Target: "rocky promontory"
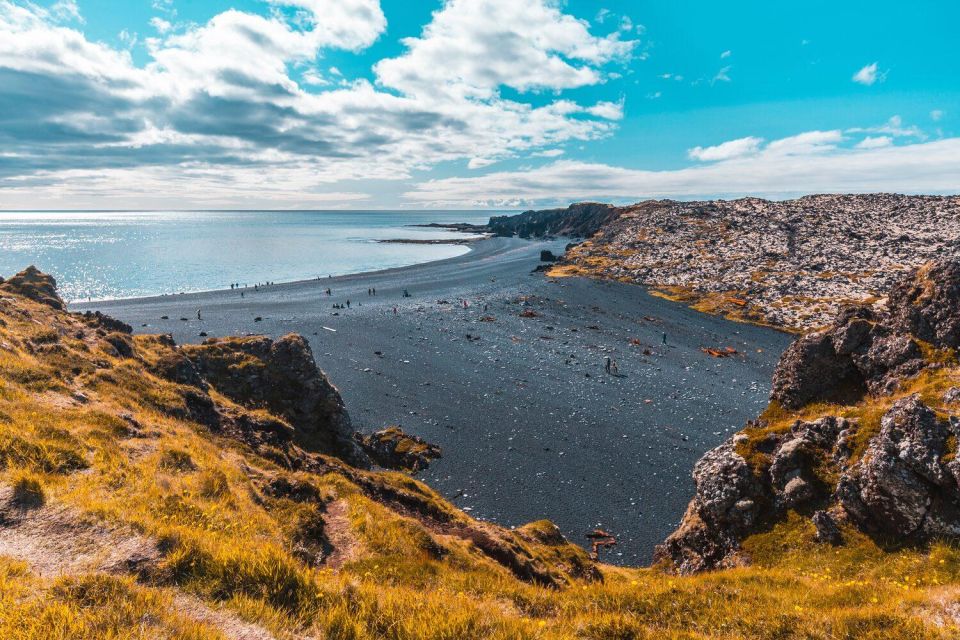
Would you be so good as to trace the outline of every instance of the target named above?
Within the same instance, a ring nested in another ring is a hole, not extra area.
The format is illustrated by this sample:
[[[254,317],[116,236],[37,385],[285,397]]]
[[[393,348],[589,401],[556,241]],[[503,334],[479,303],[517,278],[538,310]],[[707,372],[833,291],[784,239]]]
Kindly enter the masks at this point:
[[[865,195],[815,195],[787,201],[770,201],[752,197],[731,201],[647,201],[623,207],[580,203],[566,209],[524,213],[516,216],[491,218],[490,228],[494,233],[525,236],[568,235],[587,239],[568,251],[563,261],[549,272],[553,275],[584,275],[617,279],[648,286],[666,296],[686,302],[703,311],[721,313],[739,319],[800,331],[826,326],[843,305],[880,303],[895,280],[908,270],[933,259],[960,255],[960,197],[873,194]]]

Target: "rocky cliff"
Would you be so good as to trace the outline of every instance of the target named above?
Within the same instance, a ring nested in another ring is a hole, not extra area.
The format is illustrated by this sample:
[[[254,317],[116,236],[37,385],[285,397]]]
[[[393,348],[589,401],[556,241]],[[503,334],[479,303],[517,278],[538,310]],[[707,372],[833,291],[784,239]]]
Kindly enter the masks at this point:
[[[907,196],[891,194],[868,195],[819,195],[777,202],[753,198],[730,201],[649,201],[618,208],[595,205],[574,205],[568,209],[527,213],[507,219],[495,218],[498,232],[536,236],[566,234],[590,239],[568,251],[562,263],[549,272],[554,275],[585,275],[618,279],[650,286],[666,296],[687,302],[704,311],[722,313],[735,318],[802,331],[824,327],[844,305],[880,302],[895,280],[907,270],[939,257],[960,255],[960,197]]]
[[[621,209],[607,204],[591,203],[576,203],[564,209],[529,211],[516,215],[492,217],[485,229],[499,236],[511,237],[516,236],[524,238],[551,236],[566,236],[584,238],[592,236],[608,225],[614,222],[621,213]]]
[[[775,372],[770,408],[755,422],[701,459],[693,472],[697,490],[680,527],[657,551],[657,557],[685,573],[749,562],[741,543],[752,535],[769,529],[792,512],[811,519],[818,541],[834,545],[843,544],[845,530],[859,530],[885,545],[923,544],[936,539],[960,539],[960,463],[956,459],[960,430],[960,367],[956,351],[960,346],[960,261],[941,261],[911,271],[891,288],[885,308],[853,307],[845,309],[828,329],[799,338],[783,355]]]

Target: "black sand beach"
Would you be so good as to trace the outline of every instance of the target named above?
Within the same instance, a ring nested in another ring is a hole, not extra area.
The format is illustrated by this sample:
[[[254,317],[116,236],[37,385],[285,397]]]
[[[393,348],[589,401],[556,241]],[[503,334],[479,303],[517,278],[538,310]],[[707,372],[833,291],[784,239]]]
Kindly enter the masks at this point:
[[[178,342],[202,342],[201,331],[213,336],[260,333],[276,336],[297,331],[309,338],[318,362],[341,391],[358,430],[371,430],[395,423],[443,448],[444,455],[421,477],[474,516],[512,526],[546,517],[556,522],[570,539],[583,544],[585,531],[598,525],[618,535],[620,544],[603,559],[620,564],[648,563],[653,547],[676,526],[692,493],[691,469],[698,458],[757,414],[766,404],[773,365],[792,338],[781,333],[697,313],[681,305],[650,296],[641,287],[576,279],[550,280],[535,272],[541,248],[561,252],[564,243],[495,238],[472,244],[472,252],[457,258],[389,271],[302,282],[239,290],[76,305],[74,310],[98,309],[132,324],[139,333],[172,333]],[[733,347],[741,355],[719,359],[704,354],[700,347]],[[605,357],[615,359],[620,376],[605,373]],[[350,310],[331,308],[350,299]]]

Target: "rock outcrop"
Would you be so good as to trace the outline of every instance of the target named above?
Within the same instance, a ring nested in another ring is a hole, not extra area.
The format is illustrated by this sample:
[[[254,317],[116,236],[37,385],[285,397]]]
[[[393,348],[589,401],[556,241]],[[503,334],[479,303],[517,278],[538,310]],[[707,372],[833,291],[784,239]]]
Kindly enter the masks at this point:
[[[57,292],[56,281],[53,277],[40,271],[36,267],[31,265],[22,271],[4,281],[0,279],[0,289],[18,294],[56,309],[61,310],[65,308],[64,302]]]
[[[960,427],[955,405],[960,397],[954,385],[942,391],[960,372],[955,353],[960,307],[960,262],[944,261],[917,268],[890,290],[887,311],[855,307],[844,310],[827,330],[798,339],[784,354],[774,375],[771,410],[722,445],[707,453],[694,468],[696,492],[680,527],[657,549],[656,558],[683,572],[696,572],[746,561],[740,542],[780,520],[791,510],[811,517],[816,540],[826,544],[843,544],[843,527],[852,526],[887,544],[922,544],[935,539],[960,539],[960,463],[956,459]],[[812,412],[822,416],[811,420],[788,419],[799,411]]]
[[[612,222],[619,216],[621,209],[608,204],[590,203],[577,203],[563,209],[536,211],[528,211],[517,215],[492,217],[486,228],[496,235],[508,237],[517,236],[523,238],[555,236],[590,237]]]
[[[415,472],[425,469],[429,466],[430,461],[441,457],[441,448],[429,443],[417,436],[405,433],[400,427],[392,426],[367,435],[355,434],[355,439],[366,453],[379,465],[386,468]]]
[[[590,239],[570,249],[554,273],[587,275],[627,281],[648,286],[707,311],[771,325],[805,331],[825,326],[845,304],[871,304],[881,299],[904,271],[943,256],[956,256],[960,250],[960,198],[887,194],[815,195],[784,202],[747,198],[731,201],[647,201],[627,206],[575,205],[566,210],[529,212],[508,218],[493,218],[490,226],[503,235],[571,235]]]
[[[264,409],[288,421],[299,439],[322,451],[341,457],[355,464],[365,463],[365,457],[355,442],[350,419],[339,393],[316,364],[307,340],[296,334],[290,334],[276,340],[263,336],[206,340],[202,345],[187,345],[182,348],[183,354],[194,365],[200,377],[236,403],[252,409]],[[183,374],[190,378],[189,368],[183,367]]]

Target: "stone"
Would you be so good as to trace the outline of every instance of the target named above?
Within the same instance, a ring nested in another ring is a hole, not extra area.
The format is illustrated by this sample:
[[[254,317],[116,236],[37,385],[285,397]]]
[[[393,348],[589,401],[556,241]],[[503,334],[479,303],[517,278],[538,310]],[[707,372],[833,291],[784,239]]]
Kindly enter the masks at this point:
[[[960,530],[960,522],[955,516],[960,495],[955,477],[943,462],[948,437],[951,433],[949,423],[942,420],[915,395],[897,402],[882,418],[880,433],[871,442],[862,459],[841,477],[837,491],[839,502],[853,520],[864,529],[894,536],[898,539],[920,541],[941,535],[956,535]]]
[[[821,510],[814,513],[812,517],[812,521],[816,529],[815,540],[822,544],[828,544],[835,546],[842,544],[843,538],[839,527],[833,517],[827,511]]]

